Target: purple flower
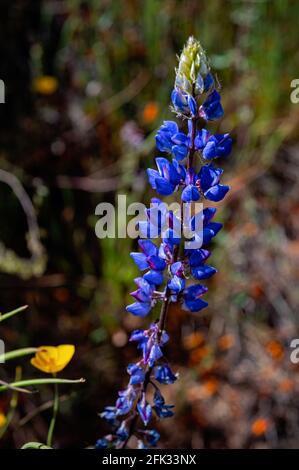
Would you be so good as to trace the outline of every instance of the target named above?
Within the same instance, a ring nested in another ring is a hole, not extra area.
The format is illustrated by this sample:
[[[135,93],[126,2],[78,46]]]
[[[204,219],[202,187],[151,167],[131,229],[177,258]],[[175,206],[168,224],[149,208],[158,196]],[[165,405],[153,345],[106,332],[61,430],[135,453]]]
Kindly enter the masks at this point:
[[[159,365],[161,366],[156,366],[155,371],[155,378],[159,383],[164,384],[170,384],[174,383],[177,379],[178,378],[174,375],[169,366],[165,365]]]
[[[204,90],[202,91],[206,92],[210,90],[214,85],[214,79],[211,73],[210,72],[205,76],[204,81]]]
[[[106,419],[109,424],[114,425],[116,421],[117,415],[117,410],[115,406],[106,406],[104,410],[100,415],[102,418]]]
[[[151,305],[151,295],[153,291],[148,284],[152,284],[155,286],[160,285],[163,281],[163,273],[162,273],[166,266],[165,260],[159,256],[159,248],[154,243],[149,240],[140,239],[138,243],[143,253],[137,252],[132,252],[131,256],[140,270],[150,269],[143,277],[143,284],[139,286],[138,290],[133,292],[132,295],[139,300],[143,299],[144,306],[134,305],[130,311],[136,315],[145,316],[150,311]],[[140,306],[143,309],[140,311]]]
[[[184,272],[184,267],[182,262],[174,262],[170,267],[171,278],[168,282],[168,287],[176,294],[177,294],[182,291],[185,287]]]
[[[148,366],[153,366],[155,362],[163,356],[163,353],[161,348],[169,339],[167,333],[163,331],[162,333],[159,332],[159,328],[157,324],[152,324],[148,330],[135,330],[130,337],[130,341],[138,341],[138,348],[142,350],[143,354],[143,359],[144,363],[150,365]]]
[[[188,101],[187,97],[187,93],[182,92],[179,88],[174,88],[171,94],[171,100],[173,104],[174,108],[177,112],[188,113],[189,111]]]
[[[145,426],[147,426],[152,416],[152,410],[151,405],[146,402],[145,393],[143,393],[142,398],[138,404],[137,403],[137,408],[140,416]]]
[[[217,202],[223,199],[230,188],[227,186],[219,184],[220,178],[223,172],[223,170],[219,168],[215,168],[211,164],[207,165],[203,165],[198,175],[200,183],[200,186],[204,194],[205,198],[212,201]]]
[[[191,268],[199,266],[207,260],[211,253],[207,250],[203,249],[196,249],[194,250],[186,250],[186,253],[189,258],[189,263]]]
[[[155,287],[145,279],[143,277],[139,277],[134,279],[135,282],[138,287],[138,289],[130,293],[130,295],[134,297],[137,300],[141,302],[151,302]]]
[[[192,116],[196,116],[197,112],[197,104],[193,96],[187,93],[184,93],[181,89],[177,88],[176,88],[172,91],[171,98],[175,111],[185,114],[191,114]]]
[[[147,442],[150,446],[155,447],[160,438],[160,434],[155,430],[154,429],[150,430],[142,431],[142,433],[145,437],[147,441]]]
[[[173,413],[172,409],[174,408],[174,405],[165,405],[165,401],[159,390],[156,390],[154,396],[154,409],[156,413],[159,418],[163,418],[172,417],[174,413]]]
[[[178,162],[184,160],[187,156],[192,144],[193,129],[192,122],[188,119],[188,131],[187,135],[183,132],[179,130],[177,124],[171,121],[165,121],[157,133],[156,140],[157,146],[160,151],[171,153],[176,159],[172,161],[174,166],[176,161]],[[205,129],[199,130],[201,131],[196,130],[195,141],[194,139],[193,145],[195,150],[199,150],[203,149],[210,135]],[[181,165],[175,167],[180,174],[182,180],[186,172],[185,168]],[[154,177],[158,177],[158,172],[152,173],[156,170],[150,170],[148,173],[149,178]],[[151,181],[150,179],[151,186],[155,189]]]
[[[228,133],[226,134],[218,134],[210,136],[206,144],[203,149],[202,155],[205,160],[210,160],[214,158],[221,157],[225,157],[229,155],[231,151],[232,145],[232,140]]]
[[[97,440],[95,445],[95,449],[102,449],[107,448],[109,443],[107,439],[106,438],[102,438]]]
[[[199,111],[200,118],[201,117],[206,120],[214,120],[218,119],[222,117],[224,113],[221,103],[221,98],[219,93],[215,90],[213,90],[209,95],[206,100],[200,108]]]
[[[128,413],[131,409],[133,405],[136,398],[136,392],[134,388],[130,385],[125,390],[121,391],[118,392],[119,396],[119,397],[116,402],[117,415],[124,415]]]
[[[145,372],[143,368],[135,364],[129,364],[127,368],[127,371],[131,377],[130,380],[130,385],[136,385],[144,382],[145,378]]]
[[[144,317],[147,316],[150,311],[152,307],[151,303],[145,302],[134,302],[134,303],[127,306],[126,309],[129,312],[136,316]]]
[[[172,302],[181,302],[184,309],[191,312],[198,312],[209,305],[202,297],[209,290],[204,284],[190,284],[190,279],[201,281],[209,278],[218,271],[206,263],[211,253],[205,248],[222,228],[222,224],[213,221],[216,209],[212,207],[206,207],[194,215],[193,209],[198,207],[194,202],[205,199],[215,202],[222,201],[230,187],[220,183],[223,170],[215,167],[210,163],[213,159],[230,155],[232,140],[229,134],[212,134],[206,129],[200,128],[201,120],[212,121],[221,117],[223,113],[220,94],[215,88],[215,83],[205,54],[199,43],[191,37],[183,50],[176,76],[175,87],[171,96],[174,111],[178,116],[187,120],[187,131],[181,130],[174,121],[165,121],[156,134],[157,149],[174,157],[171,161],[161,157],[156,158],[157,169],[146,169],[150,185],[160,195],[169,196],[177,191],[181,191],[181,202],[185,203],[183,212],[181,203],[175,208],[169,208],[167,204],[156,198],[151,199],[151,207],[145,210],[146,220],[139,222],[139,252],[132,252],[131,256],[143,274],[135,279],[137,288],[130,294],[136,301],[127,307],[127,311],[144,318],[158,302],[163,302],[160,317],[147,329],[133,331],[129,340],[137,343],[137,348],[141,353],[141,358],[137,362],[128,365],[127,370],[130,377],[127,388],[121,391],[114,407],[106,407],[101,415],[113,426],[114,432],[97,441],[96,448],[124,448],[133,433],[137,437],[138,447],[143,449],[147,446],[155,446],[160,436],[156,430],[135,429],[135,416],[139,415],[144,425],[148,425],[154,412],[158,418],[172,417],[174,406],[166,404],[158,385],[174,383],[177,379],[164,357],[164,347],[169,338],[164,328],[168,304]],[[147,396],[149,383],[154,387],[153,406],[148,401]],[[192,157],[198,153],[201,158],[195,164],[201,167],[195,170]],[[189,234],[184,233],[187,243],[183,248],[182,229],[187,229]],[[202,105],[198,104],[200,97],[204,93],[208,94]],[[161,240],[157,245],[150,240],[157,237]],[[202,165],[202,159],[208,163]],[[190,209],[186,215],[185,209]]]
[[[188,148],[186,144],[187,138],[179,129],[176,123],[172,121],[164,121],[156,136],[156,141],[157,147],[161,152],[165,152],[173,154],[178,161],[182,160],[186,157],[188,152]]]
[[[127,423],[124,421],[123,421],[118,429],[117,429],[115,433],[118,439],[122,442],[127,440],[129,436],[128,428],[127,427]]]
[[[171,164],[167,159],[159,157],[160,158],[156,158],[156,162],[158,170],[148,169],[147,170],[149,181],[153,189],[154,189],[160,194],[167,196],[172,194],[176,189],[181,180],[181,177],[174,164]]]
[[[198,284],[190,286],[186,289],[185,290],[183,295],[184,299],[184,308],[192,312],[197,312],[204,308],[208,306],[207,302],[201,299],[202,295],[208,291],[208,288],[203,285]]]
[[[186,186],[182,193],[181,198],[183,202],[189,202],[193,201],[195,202],[199,200],[200,198],[200,192],[199,188],[196,184],[198,179],[198,177],[194,170],[190,169],[187,174],[185,182]]]

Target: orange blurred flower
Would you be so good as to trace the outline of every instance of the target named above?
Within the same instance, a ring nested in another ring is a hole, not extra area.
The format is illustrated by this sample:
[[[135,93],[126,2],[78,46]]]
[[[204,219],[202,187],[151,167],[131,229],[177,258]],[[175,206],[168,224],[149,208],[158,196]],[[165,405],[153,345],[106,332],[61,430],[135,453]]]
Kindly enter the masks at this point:
[[[198,348],[191,352],[190,359],[191,364],[196,364],[198,363],[205,358],[206,358],[211,355],[212,351],[211,347],[209,346],[203,346]]]
[[[292,380],[285,378],[287,379],[282,380],[279,384],[279,390],[282,392],[286,393],[290,392],[294,390],[294,382]]]
[[[231,334],[228,334],[221,336],[218,341],[218,345],[220,350],[224,351],[230,349],[235,343],[235,337]]]
[[[252,424],[251,429],[251,433],[256,436],[260,436],[264,435],[267,430],[268,430],[269,426],[267,419],[263,418],[257,418]]]
[[[266,345],[266,351],[271,355],[273,359],[280,360],[282,359],[284,354],[284,350],[282,344],[279,342],[275,340],[270,340]]]
[[[218,391],[219,387],[219,381],[215,378],[211,378],[207,380],[202,384],[204,395],[209,397],[213,395]]]
[[[149,124],[156,120],[157,117],[159,112],[159,107],[157,103],[155,102],[150,102],[145,105],[145,106],[142,113],[142,117],[143,121],[145,124]]]
[[[200,346],[205,340],[204,336],[202,333],[198,332],[195,332],[188,335],[183,338],[183,345],[185,349],[189,350]]]
[[[262,296],[264,292],[262,284],[259,282],[255,282],[257,283],[252,283],[250,287],[250,294],[253,298],[257,300],[258,299]]]

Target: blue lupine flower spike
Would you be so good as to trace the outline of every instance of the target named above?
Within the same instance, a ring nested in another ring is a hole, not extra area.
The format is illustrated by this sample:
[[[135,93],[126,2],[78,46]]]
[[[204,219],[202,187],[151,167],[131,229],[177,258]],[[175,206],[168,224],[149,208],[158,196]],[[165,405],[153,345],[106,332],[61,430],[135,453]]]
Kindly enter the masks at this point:
[[[150,206],[146,211],[146,219],[139,223],[139,250],[130,254],[141,274],[134,279],[136,287],[130,294],[135,301],[126,307],[129,313],[143,318],[157,312],[160,303],[160,316],[146,328],[133,331],[129,340],[135,343],[140,354],[139,359],[127,366],[127,386],[119,392],[115,405],[106,407],[100,416],[107,420],[113,431],[96,442],[95,448],[124,448],[135,441],[140,449],[155,447],[161,437],[155,428],[161,419],[171,418],[174,414],[174,404],[166,404],[163,394],[164,387],[175,383],[178,379],[178,374],[169,363],[165,356],[165,345],[170,340],[165,328],[170,305],[175,302],[184,310],[198,315],[209,305],[205,299],[208,289],[205,282],[218,272],[208,261],[212,253],[206,247],[222,228],[222,224],[213,220],[216,209],[207,205],[195,213],[189,210],[186,218],[183,207],[192,208],[196,202],[212,201],[216,203],[224,199],[230,187],[220,181],[224,171],[213,163],[216,158],[219,163],[231,153],[232,140],[229,134],[214,134],[200,124],[221,118],[223,114],[221,98],[206,55],[199,42],[191,37],[187,42],[181,54],[176,72],[175,82],[171,97],[172,109],[177,117],[182,119],[182,126],[170,120],[164,122],[157,132],[156,144],[159,155],[155,158],[156,168],[147,169],[148,180],[154,193]],[[171,196],[178,192],[181,203],[178,210],[170,210],[167,204],[156,196]],[[187,228],[191,235],[187,240],[181,228]],[[133,434],[136,439],[131,441]]]

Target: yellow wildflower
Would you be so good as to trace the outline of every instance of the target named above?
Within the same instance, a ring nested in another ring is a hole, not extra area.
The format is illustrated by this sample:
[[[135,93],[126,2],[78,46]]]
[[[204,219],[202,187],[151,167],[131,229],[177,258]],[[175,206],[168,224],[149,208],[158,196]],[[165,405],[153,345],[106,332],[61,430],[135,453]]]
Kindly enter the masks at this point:
[[[39,347],[35,355],[31,360],[31,364],[35,367],[46,373],[55,373],[63,370],[70,361],[74,355],[75,349],[74,345],[60,345],[56,347],[52,346],[43,346]]]

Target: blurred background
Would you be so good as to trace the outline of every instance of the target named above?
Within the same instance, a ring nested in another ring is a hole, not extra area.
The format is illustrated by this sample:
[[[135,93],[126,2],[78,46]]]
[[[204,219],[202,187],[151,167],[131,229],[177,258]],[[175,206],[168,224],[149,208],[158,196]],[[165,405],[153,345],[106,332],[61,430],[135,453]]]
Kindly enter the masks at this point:
[[[298,186],[299,140],[299,106],[290,102],[291,81],[299,77],[298,19],[299,4],[290,0],[208,0],[138,0],[54,0],[2,0],[0,6],[0,77],[6,84],[6,103],[0,105],[0,310],[4,312],[27,303],[29,309],[1,326],[0,337],[5,340],[7,349],[48,344],[72,343],[76,345],[76,355],[62,375],[71,378],[86,377],[86,384],[61,387],[61,410],[55,437],[56,447],[87,447],[109,430],[98,414],[104,406],[114,402],[117,392],[127,381],[125,366],[137,357],[135,346],[127,343],[130,330],[144,325],[144,321],[124,313],[137,271],[128,254],[137,242],[129,239],[97,239],[94,230],[96,221],[95,206],[104,201],[114,203],[117,194],[127,194],[128,202],[139,201],[147,203],[153,194],[146,183],[144,169],[152,165],[155,154],[154,133],[164,119],[172,119],[169,107],[169,95],[173,85],[176,57],[190,34],[199,39],[208,53],[221,86],[225,116],[212,130],[231,133],[234,140],[233,155],[223,164],[226,180],[233,188],[218,211],[218,219],[226,225],[214,243],[212,262],[220,271],[209,283],[209,309],[195,316],[171,307],[167,326],[172,336],[166,352],[181,379],[165,390],[168,400],[176,405],[175,417],[158,424],[162,448],[212,448],[299,447],[299,367],[290,361],[290,341],[299,336],[298,302],[299,216]],[[1,448],[19,447],[27,441],[44,441],[51,414],[52,388],[43,388],[33,395],[21,395],[12,423],[0,441]],[[41,376],[25,358],[19,361],[23,377]],[[12,362],[0,371],[1,380],[13,380],[16,364]],[[0,412],[7,413],[10,397],[9,393],[0,395]]]

